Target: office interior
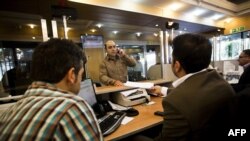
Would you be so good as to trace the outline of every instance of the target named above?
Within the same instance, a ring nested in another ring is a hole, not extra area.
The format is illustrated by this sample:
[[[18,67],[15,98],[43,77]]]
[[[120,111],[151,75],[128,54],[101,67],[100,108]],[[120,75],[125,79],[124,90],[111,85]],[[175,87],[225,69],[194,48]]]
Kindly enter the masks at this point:
[[[142,81],[163,79],[170,82],[176,79],[171,70],[171,41],[175,36],[186,33],[195,33],[204,35],[210,39],[213,45],[213,54],[211,60],[211,66],[219,71],[229,81],[235,78],[237,79],[243,69],[238,66],[237,59],[243,49],[250,49],[250,26],[248,22],[250,19],[250,0],[220,0],[220,2],[213,0],[141,0],[93,0],[89,1],[85,0],[2,0],[0,7],[0,53],[1,57],[0,74],[1,86],[3,81],[5,72],[16,67],[20,69],[20,80],[17,81],[16,95],[21,95],[25,90],[30,82],[29,76],[32,53],[35,47],[40,43],[54,37],[60,38],[64,38],[72,40],[82,47],[87,55],[88,61],[85,67],[86,73],[86,77],[90,78],[97,84],[99,84],[99,65],[105,56],[104,43],[108,40],[114,40],[119,48],[124,49],[127,54],[135,58],[139,56],[139,60],[143,67],[138,78],[133,68],[128,68],[129,72],[128,77],[130,81]],[[160,77],[151,77],[147,76],[148,70],[157,63],[161,67],[156,70]],[[2,85],[0,97],[10,96],[10,92],[6,92]]]

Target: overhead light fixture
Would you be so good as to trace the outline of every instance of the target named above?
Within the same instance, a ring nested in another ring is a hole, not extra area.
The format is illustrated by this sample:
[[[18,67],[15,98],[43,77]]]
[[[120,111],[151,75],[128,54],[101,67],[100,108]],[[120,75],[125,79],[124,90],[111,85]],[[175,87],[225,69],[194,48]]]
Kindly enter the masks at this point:
[[[226,24],[227,23],[230,23],[232,20],[232,18],[229,18],[225,19]]]
[[[186,14],[194,16],[200,16],[205,13],[206,13],[207,10],[199,8],[197,8],[193,10]]]
[[[94,33],[95,31],[96,33],[96,29],[91,29],[90,31]]]
[[[136,34],[138,37],[141,36],[141,32],[137,32]]]
[[[217,20],[225,16],[222,14],[214,14],[214,15],[210,17],[210,19],[215,20]]]
[[[176,11],[183,7],[184,6],[180,3],[176,2],[171,4],[168,6],[168,9],[171,9],[172,11]]]
[[[37,38],[34,36],[31,38],[35,40]]]
[[[34,24],[28,24],[28,26],[32,29],[37,25]]]
[[[114,34],[117,34],[119,32],[117,31],[113,31]]]
[[[158,27],[160,25],[156,24],[155,26]]]
[[[168,21],[166,24],[166,29],[171,29],[178,30],[179,28],[179,23],[174,22],[172,21]]]
[[[153,34],[156,38],[158,35],[157,33],[153,33]]]
[[[104,25],[100,24],[95,25],[99,28],[100,28]]]
[[[172,21],[168,21],[170,22],[167,22],[169,26],[172,26],[174,22]]]

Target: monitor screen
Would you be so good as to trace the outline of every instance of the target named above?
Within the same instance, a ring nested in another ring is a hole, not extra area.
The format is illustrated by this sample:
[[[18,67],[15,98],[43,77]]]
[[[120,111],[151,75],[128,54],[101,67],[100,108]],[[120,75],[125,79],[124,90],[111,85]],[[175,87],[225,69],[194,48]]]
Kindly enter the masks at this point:
[[[85,79],[85,80],[81,82],[80,86],[80,90],[78,94],[78,96],[82,97],[83,99],[87,101],[90,106],[92,106],[92,109],[97,103],[97,101],[95,92],[93,84],[91,80],[92,79]]]
[[[103,48],[104,45],[103,40],[103,36],[101,35],[81,35],[81,40],[83,49],[84,48]]]

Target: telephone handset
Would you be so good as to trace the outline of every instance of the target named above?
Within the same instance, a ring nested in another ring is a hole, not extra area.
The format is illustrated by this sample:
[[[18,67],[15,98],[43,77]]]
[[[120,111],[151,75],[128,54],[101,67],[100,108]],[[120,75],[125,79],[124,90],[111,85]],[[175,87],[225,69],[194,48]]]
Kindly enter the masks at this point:
[[[106,115],[107,112],[112,111],[112,108],[108,102],[109,101],[100,101],[102,102],[98,102],[96,105],[94,111],[95,109],[96,114],[98,117],[102,117],[102,116]]]

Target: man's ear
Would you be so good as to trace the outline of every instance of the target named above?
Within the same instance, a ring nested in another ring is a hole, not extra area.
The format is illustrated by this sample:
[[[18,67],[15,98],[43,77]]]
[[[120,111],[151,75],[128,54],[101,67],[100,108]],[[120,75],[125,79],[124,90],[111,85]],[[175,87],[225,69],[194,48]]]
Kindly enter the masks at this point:
[[[67,73],[67,77],[68,83],[69,81],[72,85],[75,81],[76,77],[75,72],[75,67],[74,69],[73,67],[69,69]]]
[[[177,59],[174,63],[174,64],[173,68],[176,73],[177,71],[177,73],[181,71],[182,68],[180,63]]]

